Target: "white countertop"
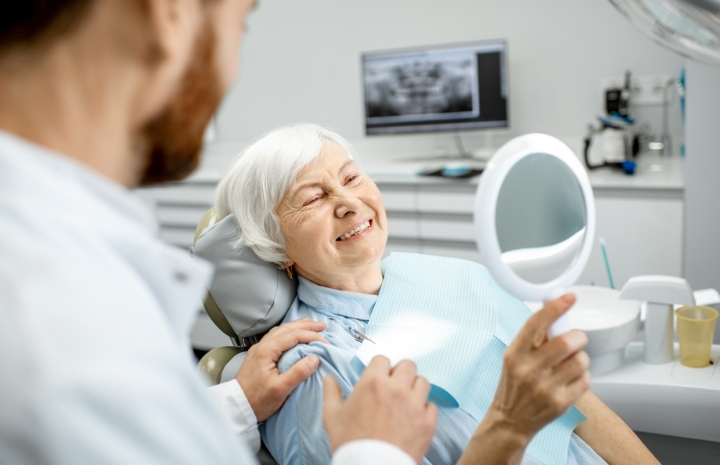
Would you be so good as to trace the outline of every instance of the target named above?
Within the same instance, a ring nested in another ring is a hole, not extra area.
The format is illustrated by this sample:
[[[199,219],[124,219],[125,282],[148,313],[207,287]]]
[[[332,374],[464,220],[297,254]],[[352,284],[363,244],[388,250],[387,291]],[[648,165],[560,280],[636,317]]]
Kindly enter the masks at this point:
[[[621,366],[608,373],[593,377],[591,390],[625,421],[633,430],[709,441],[720,442],[720,369],[716,366],[720,360],[720,346],[713,344],[711,356],[716,363],[705,368],[688,368],[679,363],[678,346],[675,342],[675,360],[666,364],[656,365],[647,364],[643,360],[643,342],[631,342],[626,349],[625,360]]]
[[[666,157],[651,153],[646,153],[637,158],[637,168],[634,175],[627,175],[618,170],[610,168],[601,168],[590,171],[588,175],[593,189],[630,189],[671,190],[682,191],[684,187],[684,179],[682,171],[682,159],[678,156]],[[418,176],[419,172],[442,167],[444,163],[440,159],[429,159],[425,161],[374,161],[368,161],[363,164],[364,169],[371,175],[376,182],[391,183],[430,184],[454,183],[477,184],[479,177],[467,179],[456,179],[437,177]],[[473,167],[482,168],[486,162],[479,160],[468,160],[467,165]],[[449,160],[445,163],[464,163],[463,160]]]
[[[597,190],[648,190],[683,191],[685,186],[682,170],[683,159],[678,156],[663,157],[653,153],[644,153],[637,158],[637,167],[635,175],[627,175],[617,169],[601,168],[589,172],[589,177],[593,188]],[[396,184],[433,185],[451,184],[464,185],[476,185],[479,178],[461,179],[421,176],[417,174],[431,169],[438,169],[448,163],[464,163],[471,167],[482,168],[487,161],[475,159],[468,160],[432,158],[411,160],[407,157],[377,159],[364,156],[360,165],[378,183]],[[225,170],[202,168],[185,181],[189,183],[217,183],[224,174]]]
[[[645,153],[637,158],[637,167],[634,175],[627,175],[618,170],[607,168],[602,168],[590,171],[589,176],[593,189],[650,189],[683,190],[685,185],[682,170],[682,159],[678,156],[661,156],[651,153]]]

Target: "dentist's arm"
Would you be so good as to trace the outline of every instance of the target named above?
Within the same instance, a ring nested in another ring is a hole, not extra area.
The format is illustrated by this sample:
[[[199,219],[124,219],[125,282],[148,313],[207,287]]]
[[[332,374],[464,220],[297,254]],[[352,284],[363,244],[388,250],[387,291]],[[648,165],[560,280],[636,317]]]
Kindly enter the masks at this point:
[[[485,417],[474,434],[459,464],[519,464],[530,441],[545,425],[562,415],[589,388],[590,378],[588,371],[589,357],[581,350],[587,343],[587,337],[582,331],[573,331],[548,341],[546,335],[551,324],[571,307],[575,301],[574,295],[567,295],[549,303],[530,318],[505,353],[503,370],[493,403]]]

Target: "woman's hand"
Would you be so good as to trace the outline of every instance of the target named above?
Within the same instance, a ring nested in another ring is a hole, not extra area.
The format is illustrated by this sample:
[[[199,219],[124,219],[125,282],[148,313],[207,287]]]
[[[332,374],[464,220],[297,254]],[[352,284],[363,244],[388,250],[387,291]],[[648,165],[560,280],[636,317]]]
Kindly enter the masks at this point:
[[[551,340],[547,340],[547,332],[550,326],[575,303],[575,295],[568,294],[551,302],[530,318],[505,353],[503,370],[493,403],[477,430],[459,463],[476,463],[493,464],[520,463],[527,445],[540,429],[566,412],[572,403],[578,399],[589,388],[590,382],[588,355],[581,350],[587,343],[587,336],[582,331],[574,330]]]
[[[438,413],[436,405],[427,402],[430,386],[429,382],[423,377],[416,376],[416,366],[412,361],[404,360],[391,369],[389,360],[383,356],[375,356],[364,371],[352,392],[343,403],[341,388],[332,376],[328,375],[323,379],[324,395],[324,426],[328,436],[332,453],[345,444],[354,440],[367,439],[383,440],[400,448],[420,464],[428,449],[435,432]]]

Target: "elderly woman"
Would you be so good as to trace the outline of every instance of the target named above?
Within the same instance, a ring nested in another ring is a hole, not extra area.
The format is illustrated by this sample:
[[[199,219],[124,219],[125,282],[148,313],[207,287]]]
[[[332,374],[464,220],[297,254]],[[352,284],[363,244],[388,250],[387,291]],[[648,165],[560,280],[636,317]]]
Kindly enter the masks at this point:
[[[214,202],[218,219],[233,213],[242,232],[237,245],[251,247],[258,256],[299,276],[298,295],[286,317],[285,323],[308,317],[328,324],[323,334],[329,344],[300,345],[283,356],[278,366],[282,372],[304,356],[316,354],[321,362],[318,371],[295,390],[281,409],[265,423],[262,432],[264,442],[280,464],[328,464],[331,460],[329,445],[322,423],[323,375],[330,374],[338,381],[345,393],[350,392],[360,376],[349,364],[360,345],[353,330],[363,332],[370,318],[383,282],[381,263],[388,235],[388,223],[381,194],[374,183],[354,161],[351,146],[340,136],[317,125],[299,124],[276,129],[253,143],[232,166],[218,188]],[[595,397],[588,393],[577,404],[589,418],[571,436],[567,456],[567,464],[638,463],[658,463],[627,426]],[[423,464],[456,464],[478,425],[476,420],[460,408],[440,407],[436,433]],[[522,464],[540,463],[526,454]]]

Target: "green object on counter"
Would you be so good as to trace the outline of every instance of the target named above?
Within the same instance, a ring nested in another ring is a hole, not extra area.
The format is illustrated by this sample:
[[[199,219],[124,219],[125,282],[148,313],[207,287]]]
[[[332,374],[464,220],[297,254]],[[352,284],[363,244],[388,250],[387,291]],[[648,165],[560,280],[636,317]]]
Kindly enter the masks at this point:
[[[614,283],[607,254],[604,238],[600,238],[599,240],[603,256],[606,269],[608,276],[610,287],[611,289],[615,289]]]

